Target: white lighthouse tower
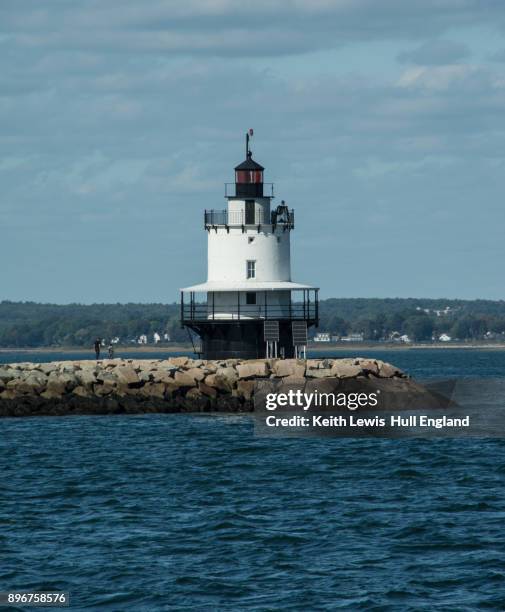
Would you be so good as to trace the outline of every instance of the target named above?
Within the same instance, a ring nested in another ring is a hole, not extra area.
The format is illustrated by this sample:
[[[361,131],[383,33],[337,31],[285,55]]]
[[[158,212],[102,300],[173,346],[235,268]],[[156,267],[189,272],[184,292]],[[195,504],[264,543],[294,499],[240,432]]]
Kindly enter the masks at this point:
[[[235,183],[225,185],[225,195],[228,207],[224,210],[204,210],[204,225],[208,235],[208,282],[181,289],[181,323],[196,332],[201,337],[203,357],[207,359],[244,358],[256,358],[268,356],[290,357],[299,353],[299,347],[306,343],[307,327],[318,324],[318,289],[312,286],[291,282],[290,239],[294,224],[294,212],[282,201],[279,206],[272,206],[274,184],[265,184],[263,180],[264,168],[253,159],[249,144],[252,129],[246,135],[246,160],[235,167]]]

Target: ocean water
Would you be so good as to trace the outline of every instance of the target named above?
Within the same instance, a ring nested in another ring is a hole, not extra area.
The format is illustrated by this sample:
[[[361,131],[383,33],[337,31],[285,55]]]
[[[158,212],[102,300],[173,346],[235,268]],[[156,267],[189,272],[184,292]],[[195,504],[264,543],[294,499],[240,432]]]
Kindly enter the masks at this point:
[[[256,438],[248,416],[150,415],[142,416],[56,417],[1,420],[0,455],[0,589],[70,591],[72,610],[156,611],[161,610],[304,611],[313,610],[426,610],[460,611],[505,610],[505,442],[495,439],[460,440],[296,439]],[[379,355],[419,377],[505,376],[505,351],[408,350]]]

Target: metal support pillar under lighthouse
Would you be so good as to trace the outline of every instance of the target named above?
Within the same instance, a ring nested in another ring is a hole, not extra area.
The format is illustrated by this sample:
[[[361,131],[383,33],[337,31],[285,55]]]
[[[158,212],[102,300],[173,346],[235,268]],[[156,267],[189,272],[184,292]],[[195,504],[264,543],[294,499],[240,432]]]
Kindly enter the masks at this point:
[[[204,210],[204,226],[208,236],[208,282],[181,289],[181,324],[197,333],[202,343],[202,356],[206,359],[288,357],[299,355],[301,346],[306,340],[308,327],[318,324],[318,288],[293,282],[291,278],[290,251],[290,237],[295,225],[294,212],[283,201],[276,207],[272,206],[273,184],[264,182],[264,168],[253,159],[249,144],[253,133],[252,128],[246,135],[246,159],[235,168],[235,183],[225,185],[225,196],[228,206],[223,210]]]

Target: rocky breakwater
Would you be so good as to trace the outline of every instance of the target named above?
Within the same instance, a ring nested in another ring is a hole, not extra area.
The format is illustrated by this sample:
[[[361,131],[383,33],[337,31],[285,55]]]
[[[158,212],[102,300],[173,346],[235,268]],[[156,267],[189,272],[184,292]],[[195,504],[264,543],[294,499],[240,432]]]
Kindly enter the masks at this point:
[[[17,416],[167,412],[248,412],[253,410],[255,382],[268,380],[276,383],[280,389],[293,388],[323,392],[336,391],[378,389],[423,395],[426,391],[397,368],[382,361],[364,358],[307,360],[242,360],[208,361],[178,357],[165,360],[142,359],[136,360],[69,361],[45,363],[0,364],[0,416]]]

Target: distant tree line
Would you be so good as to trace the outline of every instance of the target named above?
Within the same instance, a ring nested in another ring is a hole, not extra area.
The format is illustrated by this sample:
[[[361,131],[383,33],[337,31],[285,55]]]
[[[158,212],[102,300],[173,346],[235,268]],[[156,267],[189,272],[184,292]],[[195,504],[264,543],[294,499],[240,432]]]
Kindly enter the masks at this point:
[[[355,298],[353,299],[333,299],[323,300],[320,304],[320,329],[329,332],[333,335],[344,336],[353,333],[363,334],[364,339],[373,341],[388,340],[395,332],[401,335],[408,335],[412,341],[429,341],[433,338],[438,339],[443,333],[455,340],[480,340],[486,337],[493,338],[505,333],[505,301],[473,300],[475,301],[455,300],[404,299],[399,298],[377,299]]]
[[[97,304],[87,305],[77,304],[61,305],[4,301],[0,303],[0,347],[91,346],[96,337],[108,340],[118,337],[123,345],[133,341],[145,333],[152,343],[153,333],[168,334],[173,342],[188,342],[188,332],[179,326],[179,306],[175,304]],[[433,337],[438,338],[443,332],[458,340],[479,340],[486,336],[497,337],[505,332],[505,301],[405,299],[399,298],[377,299],[356,298],[342,299],[334,298],[320,301],[320,331],[329,331],[332,335],[343,336],[353,333],[362,333],[365,339],[375,341],[389,339],[393,333],[406,334],[414,341],[429,341]]]
[[[179,306],[175,304],[96,304],[88,305],[74,304],[64,305],[42,304],[31,302],[16,302],[2,301],[0,305],[0,347],[91,346],[97,337],[104,338],[107,342],[113,338],[119,338],[122,345],[137,340],[142,333],[148,336],[151,342],[155,331],[163,337],[164,333],[168,333],[171,339],[179,342],[188,340],[187,332],[179,327]]]

